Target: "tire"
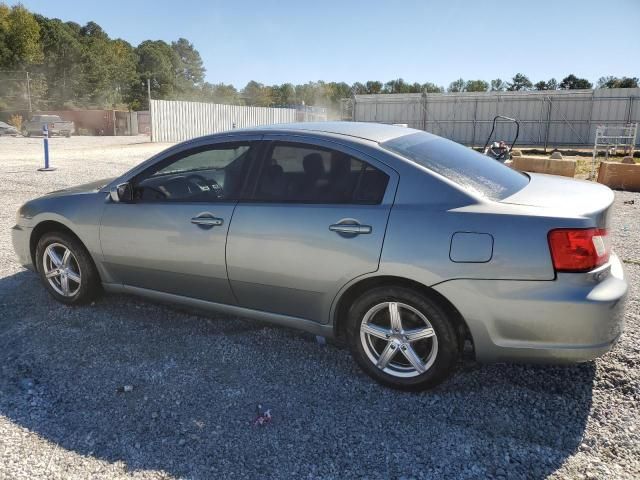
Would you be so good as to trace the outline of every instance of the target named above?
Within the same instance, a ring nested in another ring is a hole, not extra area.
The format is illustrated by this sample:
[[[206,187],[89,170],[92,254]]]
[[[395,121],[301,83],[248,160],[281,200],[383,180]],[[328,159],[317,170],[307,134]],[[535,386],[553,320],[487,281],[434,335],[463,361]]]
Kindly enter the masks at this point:
[[[443,308],[435,301],[411,289],[403,287],[379,287],[366,292],[356,299],[349,310],[347,329],[347,340],[353,357],[363,371],[383,385],[397,389],[411,391],[420,391],[432,388],[445,380],[453,373],[460,356],[459,343],[454,325]],[[400,323],[391,322],[392,312],[399,312]],[[392,325],[399,327],[395,333]]]
[[[90,255],[80,241],[70,234],[63,232],[52,232],[44,234],[39,240],[36,249],[37,270],[42,281],[48,291],[57,301],[69,305],[77,305],[87,303],[93,299],[100,293],[101,285],[98,272]],[[53,274],[51,278],[47,278],[47,273]],[[68,250],[69,254],[65,255]]]

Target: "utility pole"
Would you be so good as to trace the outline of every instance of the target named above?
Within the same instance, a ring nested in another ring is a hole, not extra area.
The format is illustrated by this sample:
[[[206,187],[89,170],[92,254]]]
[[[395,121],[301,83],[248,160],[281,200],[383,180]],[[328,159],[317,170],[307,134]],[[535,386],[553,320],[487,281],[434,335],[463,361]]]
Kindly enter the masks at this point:
[[[30,82],[29,73],[27,70],[26,75],[27,91],[29,110],[30,115],[32,112],[32,103],[31,99]]]
[[[151,112],[151,93],[150,78],[148,78],[147,81],[148,106],[149,110],[150,126],[150,139],[153,143],[153,120],[151,117],[152,113]]]

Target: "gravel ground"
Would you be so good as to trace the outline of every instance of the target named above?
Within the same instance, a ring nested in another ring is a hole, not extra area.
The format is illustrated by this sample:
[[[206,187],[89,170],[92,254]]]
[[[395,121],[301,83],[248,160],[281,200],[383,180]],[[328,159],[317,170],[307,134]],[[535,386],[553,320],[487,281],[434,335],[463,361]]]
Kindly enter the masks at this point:
[[[237,318],[204,316],[123,296],[106,296],[90,306],[69,309],[49,298],[34,274],[23,270],[15,261],[8,232],[21,202],[51,190],[117,174],[167,145],[152,145],[139,138],[78,137],[52,140],[52,160],[58,171],[40,174],[41,139],[0,138],[0,478],[257,478],[281,477],[320,478],[639,478],[640,472],[640,194],[617,193],[613,241],[616,250],[625,261],[631,286],[624,337],[611,352],[594,362],[568,367],[465,364],[454,378],[436,390],[421,394],[400,393],[379,387],[356,368],[347,351],[333,345],[319,346],[310,335]],[[257,402],[272,408],[273,422],[264,427],[252,427]]]

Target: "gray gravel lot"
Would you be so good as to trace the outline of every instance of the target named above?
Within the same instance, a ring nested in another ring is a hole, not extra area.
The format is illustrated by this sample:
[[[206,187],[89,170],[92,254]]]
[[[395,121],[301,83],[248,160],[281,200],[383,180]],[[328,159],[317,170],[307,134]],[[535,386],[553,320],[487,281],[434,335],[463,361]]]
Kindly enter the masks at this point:
[[[319,346],[310,335],[237,318],[205,316],[124,296],[107,296],[87,307],[69,308],[52,301],[34,274],[21,268],[14,258],[9,231],[20,203],[48,191],[120,173],[166,146],[143,143],[145,138],[76,137],[52,140],[52,160],[57,172],[36,173],[41,163],[41,139],[0,138],[0,479],[33,478],[329,478],[640,478],[640,194],[617,193],[613,248],[624,260],[632,287],[627,307],[625,335],[615,349],[597,361],[570,367],[465,364],[452,380],[430,393],[407,394],[381,388],[357,369],[346,350],[333,345]],[[251,426],[259,401],[272,409],[273,422],[263,428]],[[132,385],[133,391],[121,392],[124,385]]]

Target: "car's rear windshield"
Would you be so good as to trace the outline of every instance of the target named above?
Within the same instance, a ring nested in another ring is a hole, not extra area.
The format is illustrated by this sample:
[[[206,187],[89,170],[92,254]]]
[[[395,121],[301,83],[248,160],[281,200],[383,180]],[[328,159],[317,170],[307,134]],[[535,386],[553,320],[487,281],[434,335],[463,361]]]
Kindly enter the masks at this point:
[[[441,175],[463,187],[488,198],[495,200],[501,200],[524,188],[529,183],[529,177],[506,166],[500,162],[454,142],[423,132],[418,132],[392,139],[381,144],[382,147],[400,155]]]

